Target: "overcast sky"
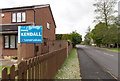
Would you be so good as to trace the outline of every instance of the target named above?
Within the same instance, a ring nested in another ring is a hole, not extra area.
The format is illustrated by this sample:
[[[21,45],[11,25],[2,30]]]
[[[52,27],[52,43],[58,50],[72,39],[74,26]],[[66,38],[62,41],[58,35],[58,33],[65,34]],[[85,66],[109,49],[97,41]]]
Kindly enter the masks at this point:
[[[6,8],[25,6],[35,5],[46,4],[50,4],[52,11],[56,24],[57,28],[56,29],[56,33],[59,34],[63,34],[70,33],[75,30],[82,35],[82,37],[83,39],[89,25],[93,30],[95,23],[93,23],[94,17],[95,16],[93,4],[96,1],[94,0],[0,0],[0,8]],[[118,9],[117,6],[116,9]]]

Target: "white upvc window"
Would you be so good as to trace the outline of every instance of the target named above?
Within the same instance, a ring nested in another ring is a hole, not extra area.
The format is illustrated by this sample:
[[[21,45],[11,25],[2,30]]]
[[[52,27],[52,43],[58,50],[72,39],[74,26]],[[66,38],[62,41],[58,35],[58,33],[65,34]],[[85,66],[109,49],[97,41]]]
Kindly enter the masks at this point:
[[[21,12],[20,12],[18,13],[17,14],[17,22],[21,22]]]
[[[5,48],[9,49],[7,48],[12,49],[17,48],[17,39],[18,41],[17,37],[18,39],[17,35],[5,35],[4,38],[4,48]]]
[[[26,20],[26,12],[14,12],[16,13],[12,13],[12,22],[25,22]]]
[[[18,46],[17,47],[18,40],[18,36],[16,36],[16,49]]]
[[[16,13],[12,13],[12,22],[16,22]]]
[[[26,20],[26,13],[24,12],[22,12],[22,22],[25,22]]]
[[[47,29],[50,29],[50,23],[47,22]]]
[[[6,35],[4,41],[4,46],[5,48],[9,48],[9,36]]]
[[[10,35],[10,48],[15,48],[15,35]]]

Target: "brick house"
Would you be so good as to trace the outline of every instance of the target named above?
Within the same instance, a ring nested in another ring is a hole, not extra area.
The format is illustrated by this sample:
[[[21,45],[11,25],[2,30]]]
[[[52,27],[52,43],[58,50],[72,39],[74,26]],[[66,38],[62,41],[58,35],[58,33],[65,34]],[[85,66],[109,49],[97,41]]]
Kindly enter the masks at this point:
[[[37,26],[42,25],[43,27],[43,43],[41,44],[37,44],[35,45],[39,46],[39,52],[38,50],[37,55],[42,54],[42,52],[46,52],[48,49],[47,42],[45,41],[50,40],[55,40],[55,31],[56,27],[52,13],[50,6],[51,5],[46,4],[46,5],[29,6],[21,7],[9,8],[1,9],[0,12],[0,40],[1,38],[0,47],[0,52],[2,56],[17,56],[17,31],[18,26],[32,26],[36,25]],[[25,44],[22,44],[23,49],[22,53],[22,57],[27,58],[33,57],[34,55],[35,50],[34,48],[34,44],[26,43],[28,44],[23,43]],[[29,55],[24,55],[26,54],[25,53],[30,55],[28,56]]]

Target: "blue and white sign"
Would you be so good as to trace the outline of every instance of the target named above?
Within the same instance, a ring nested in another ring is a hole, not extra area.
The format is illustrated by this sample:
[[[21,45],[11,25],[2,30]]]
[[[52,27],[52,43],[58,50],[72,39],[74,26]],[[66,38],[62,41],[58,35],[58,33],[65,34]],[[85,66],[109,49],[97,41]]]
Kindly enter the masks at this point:
[[[19,26],[18,29],[18,43],[42,43],[42,26]]]

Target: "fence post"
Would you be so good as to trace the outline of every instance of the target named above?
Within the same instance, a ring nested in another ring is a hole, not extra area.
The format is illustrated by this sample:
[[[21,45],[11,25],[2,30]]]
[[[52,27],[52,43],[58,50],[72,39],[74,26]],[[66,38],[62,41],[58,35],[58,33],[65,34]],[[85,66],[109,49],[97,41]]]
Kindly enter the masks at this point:
[[[35,74],[34,69],[34,64],[35,66],[34,61],[34,57],[32,60],[31,58],[32,64],[32,79],[34,79],[34,72]]]
[[[9,79],[8,73],[8,69],[5,67],[2,71],[2,81],[5,81]]]
[[[20,43],[18,43],[17,56],[18,54],[18,65],[20,63],[22,59],[21,52],[21,48],[22,44]]]
[[[10,77],[11,81],[15,81],[15,65],[12,65],[10,68]]]
[[[35,79],[38,79],[38,58],[36,56],[35,61]]]
[[[41,79],[39,77],[39,70],[40,72],[39,63],[39,57],[37,57],[37,79]]]
[[[38,73],[39,71],[38,76],[40,80],[40,74],[41,76],[40,71],[40,67],[41,59],[39,55],[38,60],[38,65],[39,63],[38,68],[39,68]]]
[[[31,79],[32,79],[31,74],[31,60],[32,59],[28,60],[27,64],[28,62],[28,80]]]
[[[27,61],[24,61],[23,64],[24,64],[23,73],[23,79],[25,79],[26,81],[27,77],[27,67],[28,69],[27,65]]]
[[[18,80],[23,79],[24,75],[23,77],[24,65],[23,60],[22,62],[18,64]]]

